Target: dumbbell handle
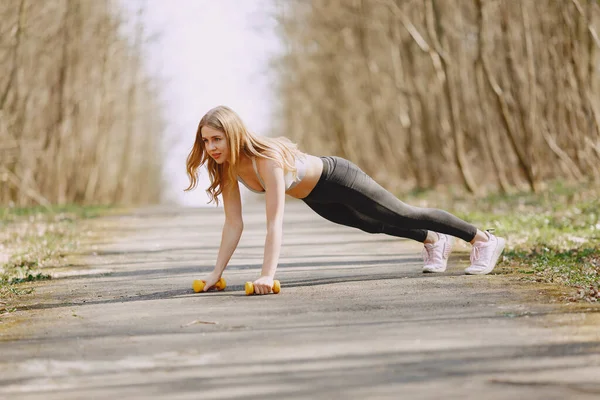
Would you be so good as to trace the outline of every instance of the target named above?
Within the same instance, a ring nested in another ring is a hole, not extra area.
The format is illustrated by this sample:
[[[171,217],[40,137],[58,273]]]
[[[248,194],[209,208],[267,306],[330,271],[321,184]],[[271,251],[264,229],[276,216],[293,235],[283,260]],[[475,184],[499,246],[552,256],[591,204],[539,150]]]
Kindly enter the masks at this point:
[[[194,292],[199,293],[197,292],[202,292],[206,284],[207,283],[203,280],[194,280],[192,286]],[[221,277],[219,281],[215,284],[216,289],[220,291],[225,289],[226,287],[226,283],[225,279]]]
[[[246,295],[250,295],[254,294],[254,287],[252,282],[246,282],[245,285],[245,289]],[[280,292],[281,288],[280,283],[278,280],[274,280],[272,290],[274,294],[278,294]]]

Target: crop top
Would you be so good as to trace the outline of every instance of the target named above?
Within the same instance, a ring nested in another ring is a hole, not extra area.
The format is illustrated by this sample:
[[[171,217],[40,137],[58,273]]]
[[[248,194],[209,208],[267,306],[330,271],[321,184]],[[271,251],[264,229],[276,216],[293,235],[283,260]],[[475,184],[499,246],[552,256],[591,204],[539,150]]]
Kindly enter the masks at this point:
[[[286,191],[296,186],[304,177],[306,173],[307,165],[303,157],[296,157],[295,162],[295,166],[297,170],[297,176],[295,180],[291,171],[286,173],[284,177],[285,181],[285,191]],[[258,172],[256,161],[255,157],[251,158],[254,170],[261,185],[264,189],[265,185],[263,181]],[[251,191],[255,193],[264,193],[266,190],[257,191],[249,187],[239,175],[238,180]]]

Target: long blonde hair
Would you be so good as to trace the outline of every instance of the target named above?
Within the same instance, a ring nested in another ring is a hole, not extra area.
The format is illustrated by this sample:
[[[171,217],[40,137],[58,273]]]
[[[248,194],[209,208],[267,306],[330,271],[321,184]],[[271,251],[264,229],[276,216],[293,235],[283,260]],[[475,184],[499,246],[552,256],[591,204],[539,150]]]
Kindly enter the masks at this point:
[[[209,203],[214,202],[218,205],[218,197],[223,191],[224,183],[236,182],[238,173],[239,161],[241,153],[249,157],[260,157],[273,160],[283,169],[284,173],[291,172],[296,176],[295,157],[302,155],[296,145],[286,138],[282,137],[277,138],[259,137],[249,131],[237,113],[225,106],[217,106],[206,113],[199,122],[193,147],[187,158],[186,167],[191,184],[184,191],[196,189],[198,182],[198,168],[206,163],[211,182],[211,184],[206,191],[210,199]],[[229,159],[227,163],[219,164],[207,154],[200,130],[205,126],[208,126],[218,130],[225,134],[229,150]]]

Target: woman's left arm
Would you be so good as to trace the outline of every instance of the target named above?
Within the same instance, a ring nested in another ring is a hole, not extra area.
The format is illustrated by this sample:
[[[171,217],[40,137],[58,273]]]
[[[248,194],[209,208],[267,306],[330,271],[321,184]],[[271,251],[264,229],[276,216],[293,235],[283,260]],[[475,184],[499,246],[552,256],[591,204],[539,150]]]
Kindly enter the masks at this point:
[[[285,201],[285,189],[284,170],[275,162],[268,159],[260,158],[257,163],[258,171],[265,185],[267,233],[265,243],[263,264],[260,278],[254,282],[255,293],[260,294],[270,293],[272,289],[273,281],[278,263],[282,241],[283,229],[283,221]]]

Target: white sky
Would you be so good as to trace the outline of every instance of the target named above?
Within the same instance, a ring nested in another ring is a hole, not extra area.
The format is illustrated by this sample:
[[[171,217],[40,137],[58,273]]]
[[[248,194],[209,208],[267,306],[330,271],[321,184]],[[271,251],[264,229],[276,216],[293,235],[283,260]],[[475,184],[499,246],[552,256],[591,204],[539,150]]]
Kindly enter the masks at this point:
[[[165,196],[168,200],[189,206],[204,206],[208,200],[204,192],[208,185],[206,174],[194,192],[182,192],[189,182],[185,170],[185,159],[194,141],[196,127],[203,114],[211,108],[221,104],[230,106],[242,117],[251,130],[259,134],[269,132],[273,100],[272,85],[272,74],[267,71],[270,57],[280,50],[280,43],[274,32],[275,21],[268,15],[274,4],[271,0],[120,0],[133,15],[141,3],[145,5],[144,24],[148,34],[159,34],[147,47],[147,68],[154,74],[162,77],[162,100],[165,105],[164,114],[166,118],[168,144],[165,162],[168,185],[165,189]]]

